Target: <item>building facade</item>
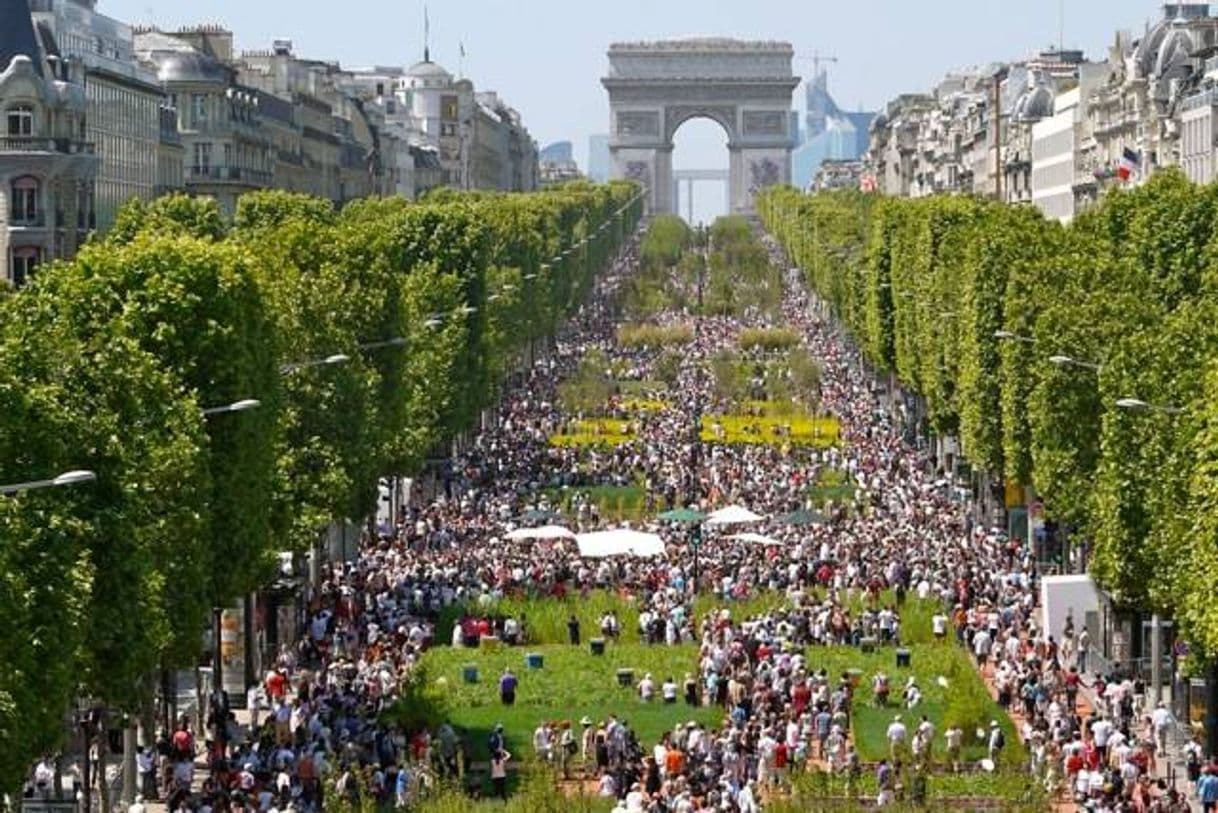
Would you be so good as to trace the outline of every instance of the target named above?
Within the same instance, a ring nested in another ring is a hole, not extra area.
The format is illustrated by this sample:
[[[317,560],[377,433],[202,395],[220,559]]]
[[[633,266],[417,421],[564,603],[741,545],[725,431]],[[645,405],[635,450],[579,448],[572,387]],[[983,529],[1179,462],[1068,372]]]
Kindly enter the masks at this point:
[[[183,189],[183,178],[169,158],[173,150],[162,150],[163,120],[172,114],[167,97],[154,72],[136,62],[132,28],[95,10],[96,0],[32,0],[32,19],[44,38],[49,52],[61,59],[76,59],[83,65],[86,106],[86,140],[94,144],[99,160],[89,224],[104,232],[112,225],[120,208],[131,199],[151,200],[159,194]]]
[[[930,95],[907,94],[894,99],[872,125],[866,162],[868,177],[874,176],[879,191],[904,196],[941,193],[972,193],[1015,203],[1034,203],[1048,215],[1066,222],[1115,186],[1141,184],[1160,167],[1177,166],[1193,181],[1206,184],[1218,177],[1214,119],[1218,112],[1218,22],[1208,2],[1180,0],[1163,4],[1161,17],[1137,37],[1118,31],[1104,61],[1088,63],[1079,51],[1051,50],[1019,62],[950,75]],[[1123,159],[1133,168],[1126,178],[1117,171]]]
[[[0,109],[4,129],[0,133],[0,284],[20,286],[30,279],[41,263],[71,257],[90,231],[93,187],[99,164],[94,145],[87,140],[85,70],[79,59],[58,58],[46,31],[35,28],[27,0],[3,0],[0,6],[4,26],[0,28]]]

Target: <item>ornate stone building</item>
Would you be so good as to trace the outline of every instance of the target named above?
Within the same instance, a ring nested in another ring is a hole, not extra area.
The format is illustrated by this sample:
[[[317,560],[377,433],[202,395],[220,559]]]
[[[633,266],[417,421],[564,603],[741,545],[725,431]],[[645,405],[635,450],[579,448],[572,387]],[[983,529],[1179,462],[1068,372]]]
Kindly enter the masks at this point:
[[[146,200],[183,187],[181,152],[173,139],[166,140],[168,123],[175,114],[154,71],[136,61],[132,28],[95,10],[96,0],[32,0],[33,20],[49,51],[62,59],[76,59],[83,65],[86,106],[86,139],[95,145],[100,162],[95,180],[90,224],[103,232],[112,225],[119,209],[132,198]]]
[[[0,113],[4,130],[0,131],[0,284],[22,285],[44,261],[71,257],[90,229],[92,186],[99,167],[93,144],[87,140],[85,70],[80,60],[58,57],[46,31],[35,29],[27,0],[0,0]]]

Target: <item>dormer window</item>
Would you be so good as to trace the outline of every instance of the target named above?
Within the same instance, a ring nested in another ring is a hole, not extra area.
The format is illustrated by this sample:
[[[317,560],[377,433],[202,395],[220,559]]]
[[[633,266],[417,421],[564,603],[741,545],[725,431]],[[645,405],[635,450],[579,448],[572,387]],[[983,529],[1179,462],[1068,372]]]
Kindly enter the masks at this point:
[[[33,133],[33,120],[34,112],[32,107],[28,105],[16,105],[7,109],[6,114],[6,132],[9,137],[31,137]]]

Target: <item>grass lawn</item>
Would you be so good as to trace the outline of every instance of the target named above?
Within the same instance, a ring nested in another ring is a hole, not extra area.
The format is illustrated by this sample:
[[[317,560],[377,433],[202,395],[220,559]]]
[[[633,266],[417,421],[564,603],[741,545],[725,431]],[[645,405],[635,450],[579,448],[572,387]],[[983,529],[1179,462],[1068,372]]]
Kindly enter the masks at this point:
[[[610,418],[593,418],[574,421],[568,431],[551,435],[548,442],[553,446],[617,446],[636,439],[630,421]]]
[[[824,469],[819,472],[815,483],[809,489],[809,497],[814,505],[822,507],[831,502],[839,504],[847,504],[853,502],[857,488],[847,472],[839,469]]]
[[[587,494],[598,508],[602,521],[618,523],[625,520],[638,521],[644,518],[645,513],[646,491],[642,485],[635,484],[624,486],[595,486],[545,489],[543,492],[554,505],[558,505],[564,513],[570,515],[574,513],[573,503],[578,494]]]
[[[788,445],[819,448],[837,445],[840,437],[839,421],[831,417],[817,418],[807,415],[796,414],[783,416],[767,414],[757,416],[753,415],[734,414],[730,415],[705,415],[702,419],[701,437],[704,442],[723,443],[730,445],[749,444]]]
[[[552,597],[508,597],[484,607],[477,608],[474,612],[487,612],[494,616],[524,619],[528,645],[555,644],[566,644],[568,640],[567,622],[572,613],[579,619],[583,641],[600,635],[600,620],[606,612],[615,611],[621,626],[620,641],[624,643],[639,643],[638,621],[639,611],[636,601],[605,591],[591,591],[585,599],[577,593],[569,594],[563,599]],[[444,609],[437,623],[436,641],[451,642],[452,625],[465,613],[464,606],[457,605]]]
[[[717,708],[691,708],[683,704],[643,703],[634,688],[617,686],[616,669],[633,668],[636,683],[649,671],[658,684],[671,675],[679,684],[696,663],[697,649],[693,644],[673,647],[625,643],[609,644],[603,657],[591,656],[586,640],[582,646],[555,645],[527,646],[491,650],[438,647],[427,652],[425,663],[430,679],[446,679],[452,723],[469,731],[476,761],[486,760],[486,739],[496,723],[504,724],[507,749],[521,758],[532,752],[531,734],[541,720],[571,720],[578,728],[578,720],[585,715],[599,721],[614,713],[628,722],[645,745],[651,745],[677,723],[694,719],[714,728],[723,721],[723,711]],[[511,707],[502,706],[498,692],[498,679],[505,667],[510,667],[519,679],[516,703]],[[473,663],[480,670],[479,683],[463,683],[462,666]],[[543,654],[544,669],[529,670],[524,657],[532,651]]]
[[[619,392],[624,396],[636,398],[645,398],[652,399],[662,397],[668,393],[670,388],[665,382],[657,380],[623,380],[619,379],[616,383]]]

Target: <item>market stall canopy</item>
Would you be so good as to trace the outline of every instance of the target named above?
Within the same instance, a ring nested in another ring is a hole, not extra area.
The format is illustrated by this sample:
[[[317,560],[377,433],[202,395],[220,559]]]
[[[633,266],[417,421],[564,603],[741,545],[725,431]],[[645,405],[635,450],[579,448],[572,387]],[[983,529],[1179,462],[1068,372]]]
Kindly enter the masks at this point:
[[[728,537],[733,540],[754,544],[769,546],[779,546],[784,545],[780,540],[760,534],[749,532],[743,532]]]
[[[706,519],[706,515],[702,512],[687,508],[680,508],[661,513],[656,518],[662,521],[677,522],[701,522]]]
[[[602,558],[620,555],[628,555],[642,557],[653,557],[662,555],[664,551],[663,541],[659,535],[624,528],[580,534],[576,538],[580,555],[589,558]]]
[[[706,518],[706,524],[714,526],[719,525],[744,524],[760,521],[763,517],[741,506],[731,505],[713,512]]]
[[[541,527],[531,528],[518,528],[506,534],[505,538],[511,540],[524,540],[529,539],[540,540],[573,539],[577,536],[569,529],[555,525],[546,525]]]
[[[827,521],[825,516],[815,511],[802,509],[778,516],[775,520],[782,524],[801,526],[816,524],[823,524]]]

